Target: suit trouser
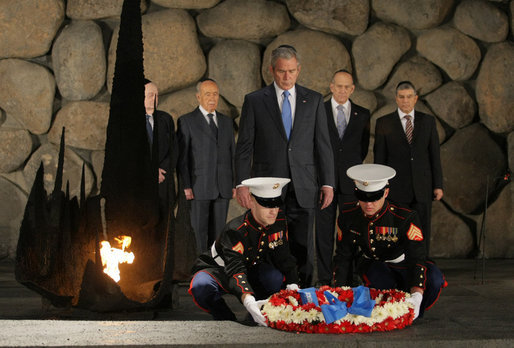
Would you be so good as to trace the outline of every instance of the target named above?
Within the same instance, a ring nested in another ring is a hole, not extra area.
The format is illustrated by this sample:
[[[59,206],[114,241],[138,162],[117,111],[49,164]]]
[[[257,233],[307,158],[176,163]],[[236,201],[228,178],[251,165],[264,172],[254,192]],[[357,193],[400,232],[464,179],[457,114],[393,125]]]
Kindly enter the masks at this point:
[[[289,246],[292,254],[296,259],[298,269],[301,288],[309,287],[312,283],[314,259],[315,252],[314,249],[314,226],[315,208],[304,208],[300,206],[291,185],[287,192],[285,199],[285,211],[288,227]]]
[[[333,277],[332,273],[333,271],[332,262],[334,250],[336,225],[337,210],[338,204],[340,210],[343,203],[351,202],[356,200],[355,195],[349,195],[339,194],[334,196],[332,203],[326,208],[320,211],[319,206],[316,210],[315,234],[316,244],[317,278],[318,276],[318,281],[324,284],[329,284]]]
[[[228,293],[228,284],[223,284],[226,282],[218,280],[206,270],[195,273],[191,281],[189,292],[192,296],[196,304],[202,309],[208,312],[217,320],[236,320],[235,316],[223,299],[222,296]],[[266,263],[261,263],[249,269],[247,274],[248,280],[254,291],[254,295],[257,300],[266,298],[278,291],[284,286],[284,278],[283,274],[271,265]],[[228,282],[228,278],[223,280]]]
[[[411,292],[408,286],[409,272],[405,262],[394,264],[386,262],[375,261],[371,261],[366,265],[364,269],[360,270],[366,286],[382,290],[385,289],[398,289],[407,292]],[[427,261],[426,266],[427,270],[426,275],[425,289],[423,295],[423,299],[421,304],[419,317],[422,317],[425,310],[430,308],[438,299],[442,288],[446,286],[444,276],[437,266],[432,261]]]
[[[205,252],[212,244],[221,233],[226,223],[226,219],[228,211],[229,200],[221,197],[214,200],[199,200],[195,199],[191,200],[191,225],[194,231],[197,248],[197,254]]]

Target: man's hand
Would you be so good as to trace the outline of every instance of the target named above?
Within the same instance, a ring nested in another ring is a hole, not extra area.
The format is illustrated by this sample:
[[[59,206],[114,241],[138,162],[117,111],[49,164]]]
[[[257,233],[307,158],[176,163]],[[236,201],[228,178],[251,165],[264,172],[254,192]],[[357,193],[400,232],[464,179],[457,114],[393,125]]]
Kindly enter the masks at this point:
[[[249,189],[247,186],[241,186],[236,188],[236,194],[238,203],[243,207],[247,209],[251,209],[251,199]]]
[[[406,303],[407,302],[411,303],[414,307],[414,316],[413,320],[417,318],[419,316],[420,308],[423,297],[422,293],[420,292],[413,292],[412,294],[411,292],[411,297],[406,299]]]
[[[441,200],[441,199],[443,196],[443,190],[441,189],[434,189],[433,192],[433,199],[437,201]]]
[[[320,203],[322,203],[321,208],[321,210],[324,209],[330,205],[333,199],[334,193],[333,188],[328,186],[323,186],[321,187],[320,198]]]
[[[235,199],[236,197],[236,190],[234,187],[232,190],[232,199]]]
[[[258,325],[263,326],[267,326],[265,317],[262,314],[260,310],[261,307],[267,300],[256,301],[254,296],[253,296],[249,294],[244,294],[242,298],[243,300],[243,304],[248,312],[249,312],[253,319]]]
[[[186,200],[193,200],[194,198],[193,190],[190,188],[186,188],[188,189],[184,189],[185,196]]]
[[[158,182],[161,183],[165,180],[165,174],[168,173],[164,170],[160,168],[158,170],[159,174],[158,175],[159,179],[158,177]]]

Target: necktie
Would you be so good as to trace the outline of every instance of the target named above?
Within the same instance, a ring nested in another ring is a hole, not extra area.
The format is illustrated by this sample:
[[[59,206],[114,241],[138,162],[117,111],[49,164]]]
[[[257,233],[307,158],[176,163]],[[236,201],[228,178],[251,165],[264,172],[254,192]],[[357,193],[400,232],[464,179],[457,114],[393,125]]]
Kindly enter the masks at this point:
[[[344,109],[343,105],[338,105],[337,108],[338,111],[336,116],[337,122],[337,127],[340,139],[342,139],[343,136],[347,125],[346,120]]]
[[[412,143],[413,131],[413,125],[411,120],[412,116],[408,115],[404,116],[406,120],[406,126],[405,131],[407,140],[410,145]]]
[[[213,116],[215,116],[211,113],[207,114],[207,115],[209,119],[209,125],[213,134],[217,140],[218,130],[218,129],[214,121]]]
[[[292,122],[291,107],[288,97],[290,93],[288,91],[284,91],[283,94],[284,98],[282,106],[282,119],[287,138],[288,139],[289,139],[291,131],[292,126]]]
[[[153,129],[150,123],[150,115],[146,115],[146,127],[148,138],[149,144],[152,145],[153,143]]]

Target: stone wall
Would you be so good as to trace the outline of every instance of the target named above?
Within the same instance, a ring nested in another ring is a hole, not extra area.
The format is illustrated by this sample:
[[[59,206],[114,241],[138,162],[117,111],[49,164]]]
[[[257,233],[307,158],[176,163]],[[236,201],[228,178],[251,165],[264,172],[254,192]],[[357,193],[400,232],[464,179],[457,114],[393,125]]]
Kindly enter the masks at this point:
[[[352,100],[372,110],[373,126],[377,118],[394,110],[394,86],[401,80],[411,80],[418,88],[421,95],[418,108],[437,117],[444,174],[445,198],[433,206],[432,257],[466,257],[476,251],[476,236],[479,232],[487,185],[491,194],[487,220],[486,256],[491,257],[514,257],[514,187],[501,180],[507,170],[514,168],[514,46],[512,41],[514,0],[340,0],[142,0],[145,70],[146,76],[158,84],[160,91],[160,107],[176,119],[196,106],[194,84],[204,76],[218,80],[223,98],[218,109],[238,119],[244,95],[272,81],[268,69],[270,51],[281,44],[293,44],[302,56],[302,70],[298,82],[329,97],[329,81],[334,70],[345,68],[354,72],[357,88]],[[64,176],[69,181],[72,194],[78,194],[81,165],[86,163],[86,189],[88,194],[97,194],[100,183],[118,26],[122,0],[2,0],[0,7],[0,258],[14,257],[20,223],[36,170],[41,161],[45,167],[45,183],[48,190],[53,185],[60,131],[64,125],[67,131]],[[231,217],[242,211],[232,202]],[[367,162],[372,162],[371,144]]]

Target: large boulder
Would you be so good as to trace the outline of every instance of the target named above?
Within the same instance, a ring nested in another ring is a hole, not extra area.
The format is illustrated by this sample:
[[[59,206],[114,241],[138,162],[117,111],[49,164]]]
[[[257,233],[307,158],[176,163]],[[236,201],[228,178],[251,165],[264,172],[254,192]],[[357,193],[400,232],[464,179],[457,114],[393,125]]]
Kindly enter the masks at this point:
[[[228,102],[237,107],[242,107],[245,95],[260,88],[261,82],[260,68],[261,64],[259,46],[251,42],[239,40],[224,40],[215,45],[210,51],[208,57],[209,77],[216,81],[220,89],[220,93]]]
[[[442,77],[438,69],[431,63],[423,57],[415,56],[404,62],[400,63],[393,73],[383,90],[384,95],[388,98],[395,99],[396,89],[399,82],[407,80],[412,82],[417,89],[417,93],[421,96],[431,92],[442,84]]]
[[[481,58],[480,50],[477,44],[472,39],[455,29],[447,27],[448,28],[436,28],[423,33],[418,37],[416,49],[422,55],[438,66],[446,72],[452,80],[467,80],[472,76],[476,69]]]
[[[99,26],[92,21],[73,21],[63,29],[54,44],[52,51],[52,60],[56,83],[61,95],[65,98],[71,100],[84,100],[92,98],[98,93],[105,83],[106,67],[105,49],[103,42],[102,32]]]
[[[489,206],[486,214],[485,237],[485,256],[488,258],[514,258],[514,214],[511,213],[514,211],[514,183],[509,183],[501,192],[497,199]],[[483,217],[483,213],[475,217],[478,226],[482,226]]]
[[[164,7],[171,8],[194,9],[201,9],[210,8],[218,4],[221,0],[153,0],[151,2]]]
[[[54,122],[48,134],[48,140],[56,145],[60,144],[61,138],[62,128],[65,127],[65,145],[90,150],[102,150],[105,148],[106,132],[109,115],[109,104],[90,101],[79,101],[77,102],[71,102],[65,105],[57,114]]]
[[[198,107],[198,101],[196,97],[196,87],[190,87],[161,97],[160,96],[158,109],[168,112],[176,122],[180,116],[191,112]],[[221,97],[219,100],[217,110],[218,111],[230,117],[236,117],[233,110]]]
[[[378,103],[377,98],[374,92],[363,89],[356,85],[355,91],[350,98],[354,103],[363,107],[367,109],[372,113],[376,110]]]
[[[371,4],[376,16],[382,20],[388,22],[392,22],[413,30],[420,29],[429,29],[441,24],[453,6],[453,0],[372,0]]]
[[[472,123],[476,110],[475,102],[464,87],[458,82],[450,81],[425,97],[426,101],[435,114],[453,128],[457,129],[465,127]]]
[[[27,195],[14,184],[4,178],[0,177],[0,197],[9,198],[0,200],[0,259],[7,257],[14,259],[16,252],[16,248],[18,240],[19,232],[24,213],[27,200]]]
[[[352,70],[350,55],[339,39],[334,36],[320,32],[310,30],[300,29],[301,30],[290,31],[279,36],[267,46],[263,56],[261,72],[266,84],[270,84],[274,80],[269,70],[271,58],[271,52],[280,45],[286,44],[294,46],[300,56],[301,70],[298,80],[299,84],[319,92],[324,95],[329,94],[329,85],[334,72],[340,69]]]
[[[41,146],[34,152],[25,166],[23,173],[27,184],[32,187],[37,172],[42,162],[44,169],[44,186],[48,194],[52,192],[54,188],[55,181],[58,164],[59,147],[48,143]],[[70,188],[70,195],[80,197],[80,191],[81,175],[83,164],[85,171],[85,193],[87,197],[92,191],[94,181],[94,177],[91,170],[84,160],[69,148],[66,148],[64,157],[63,184],[61,190],[66,191],[66,184],[69,180]]]
[[[0,60],[0,107],[6,111],[7,115],[16,118],[26,129],[35,134],[42,134],[48,131],[52,117],[52,113],[55,91],[55,81],[53,75],[45,68],[37,64],[17,59]]]
[[[495,177],[503,176],[506,166],[506,159],[500,147],[489,135],[486,128],[479,124],[475,124],[456,131],[454,135],[441,147],[441,162],[443,170],[444,199],[455,211],[470,214],[483,206],[488,177],[491,184]]]
[[[290,13],[302,24],[308,28],[338,35],[360,35],[367,29],[370,9],[369,0],[350,0],[344,1],[322,0],[315,1],[297,0],[287,0],[286,2]]]
[[[233,39],[254,40],[259,40],[276,36],[285,31],[290,27],[290,19],[286,7],[280,3],[264,0],[226,0],[215,7],[206,10],[196,17],[199,30],[207,37],[213,37]]]
[[[378,22],[369,28],[366,32],[355,39],[352,46],[352,53],[355,66],[356,76],[358,83],[365,89],[372,90],[382,85],[386,80],[394,66],[409,49],[411,45],[411,41],[408,32],[400,26]]]
[[[91,154],[91,163],[93,171],[96,177],[97,190],[100,191],[101,187],[102,177],[103,168],[105,156],[105,151],[92,151]]]
[[[50,48],[56,33],[64,19],[64,9],[65,5],[63,0],[2,0],[0,3],[0,58],[12,57],[25,58],[30,58],[45,55]]]
[[[32,140],[30,135],[26,130],[6,129],[2,127],[0,130],[0,148],[0,172],[7,173],[16,170],[22,165],[32,152]]]
[[[514,45],[510,42],[505,42],[490,46],[481,65],[476,84],[476,97],[478,102],[479,108],[480,119],[491,131],[499,133],[506,133],[514,130],[514,117],[513,113],[514,107]]]
[[[490,2],[482,0],[465,0],[458,5],[455,11],[453,20],[455,27],[464,33],[474,38],[487,42],[499,42],[505,40],[509,32],[509,22],[507,14]]]
[[[435,258],[465,258],[473,251],[474,245],[473,235],[468,225],[456,215],[449,211],[442,202],[434,202],[432,206],[431,230],[430,251],[430,257]]]
[[[125,0],[111,0],[107,1],[103,0],[67,0],[66,15],[73,19],[98,19],[112,17],[119,17],[121,13],[123,2]],[[141,8],[143,13],[147,8],[147,1],[141,1]]]
[[[195,82],[204,75],[206,68],[206,62],[198,40],[195,23],[191,16],[185,10],[174,10],[170,9],[155,12],[142,16],[142,23],[144,50],[144,65],[145,77],[155,82],[161,94],[188,86]],[[108,72],[107,87],[111,92],[119,28],[118,26],[113,34],[108,56]]]

